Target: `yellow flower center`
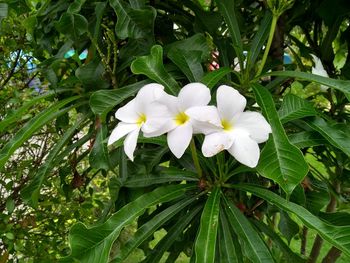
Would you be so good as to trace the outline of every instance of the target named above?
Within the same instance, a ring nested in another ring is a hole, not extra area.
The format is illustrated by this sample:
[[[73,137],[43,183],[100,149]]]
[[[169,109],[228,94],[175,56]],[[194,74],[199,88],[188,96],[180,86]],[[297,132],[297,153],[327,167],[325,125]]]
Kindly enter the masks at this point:
[[[141,115],[140,113],[138,120],[137,118],[136,125],[137,123],[140,127],[145,121],[146,123],[146,115],[142,113]]]
[[[175,117],[175,119],[174,119],[177,125],[182,125],[184,124],[190,119],[189,116],[184,113],[185,112],[182,112],[178,113]]]
[[[225,131],[229,131],[232,130],[233,127],[231,123],[228,121],[224,119],[222,119],[221,122],[221,124],[223,128]]]

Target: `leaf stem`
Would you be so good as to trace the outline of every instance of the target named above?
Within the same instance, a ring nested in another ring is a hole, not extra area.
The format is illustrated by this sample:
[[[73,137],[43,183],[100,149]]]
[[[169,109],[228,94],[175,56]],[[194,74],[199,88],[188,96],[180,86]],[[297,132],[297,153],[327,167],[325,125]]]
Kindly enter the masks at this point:
[[[267,58],[268,54],[270,50],[273,38],[276,27],[277,22],[278,18],[279,17],[275,14],[273,14],[272,23],[271,21],[271,26],[269,34],[268,42],[267,42],[265,50],[263,56],[262,60],[257,73],[256,76],[259,76],[261,73],[265,65]]]
[[[192,137],[190,145],[192,157],[193,161],[199,177],[200,179],[202,176],[202,170],[200,166],[198,157],[195,144],[194,140]]]

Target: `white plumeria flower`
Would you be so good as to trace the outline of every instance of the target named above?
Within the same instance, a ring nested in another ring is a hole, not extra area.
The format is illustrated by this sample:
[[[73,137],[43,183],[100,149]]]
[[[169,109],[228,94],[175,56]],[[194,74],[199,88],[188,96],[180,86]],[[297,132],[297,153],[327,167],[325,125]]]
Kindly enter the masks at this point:
[[[121,121],[112,132],[108,141],[108,145],[113,144],[114,142],[127,135],[124,142],[124,150],[129,159],[133,161],[133,154],[137,144],[137,140],[140,130],[144,131],[145,129],[149,131],[153,131],[157,128],[152,127],[153,120],[159,118],[159,116],[168,115],[167,107],[155,101],[164,93],[164,87],[159,84],[154,83],[146,85],[141,88],[135,98],[122,107],[117,110],[114,116]]]
[[[318,57],[312,54],[311,55],[315,64],[314,68],[313,66],[312,69],[312,74],[313,74],[325,77],[329,77],[327,71],[325,70],[321,61]],[[326,92],[329,87],[325,86],[326,85],[321,85],[320,88],[321,92]]]
[[[164,114],[162,118],[154,119],[150,123],[150,127],[158,127],[157,131],[152,131],[147,128],[144,131],[146,137],[155,137],[167,133],[167,141],[169,148],[174,155],[178,158],[182,156],[189,145],[193,134],[197,132],[195,120],[194,122],[186,112],[193,107],[200,106],[204,106],[208,104],[211,98],[210,91],[204,84],[198,83],[191,83],[184,86],[180,91],[177,98],[164,92],[162,96],[158,100],[159,103],[166,105],[169,111],[168,115]]]
[[[266,141],[271,133],[271,127],[260,113],[256,112],[244,111],[246,104],[246,99],[237,90],[225,85],[221,85],[217,91],[217,108],[213,106],[197,107],[191,109],[186,113],[192,118],[201,122],[206,122],[208,127],[200,130],[206,135],[202,147],[202,152],[205,157],[212,157],[221,151],[226,150],[239,162],[251,168],[256,167],[260,156],[260,150],[258,144]]]

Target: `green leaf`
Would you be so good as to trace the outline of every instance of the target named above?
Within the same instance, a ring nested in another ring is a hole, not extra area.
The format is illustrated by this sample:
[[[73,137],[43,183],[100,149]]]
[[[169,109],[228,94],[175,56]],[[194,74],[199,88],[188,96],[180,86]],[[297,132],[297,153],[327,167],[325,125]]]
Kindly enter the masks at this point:
[[[131,8],[129,4],[121,0],[109,0],[110,4],[114,10],[117,16],[117,21],[115,29],[117,36],[121,39],[131,38],[135,39],[142,38],[153,37],[153,31],[154,23],[156,15],[156,11],[153,7],[149,6],[142,9],[135,9]]]
[[[134,188],[145,187],[156,184],[161,184],[169,182],[183,181],[187,181],[189,182],[193,181],[197,181],[199,180],[197,174],[193,172],[170,167],[171,168],[165,168],[159,173],[161,174],[147,176],[137,177],[133,177],[129,178],[125,181],[123,181],[123,186],[125,187]]]
[[[301,258],[301,257],[291,250],[291,248],[282,240],[280,236],[269,227],[262,222],[257,220],[251,220],[252,223],[257,227],[259,231],[264,232],[280,249],[284,255],[284,259],[288,262],[293,263],[299,263],[306,262],[306,259]]]
[[[292,94],[288,94],[283,98],[283,102],[281,107],[279,111],[279,116],[282,123],[285,123],[289,121],[306,117],[312,116],[316,116],[317,113],[314,107],[307,101],[297,96]]]
[[[232,70],[228,67],[222,67],[221,69],[215,70],[204,75],[200,82],[201,82],[211,89],[212,88],[226,75],[232,72]]]
[[[15,206],[15,202],[11,196],[7,198],[6,203],[6,207],[8,214],[8,215],[12,214],[13,210],[14,212]]]
[[[201,59],[200,57],[201,53],[200,51],[196,51],[182,50],[177,48],[174,48],[170,49],[167,55],[170,60],[174,62],[174,64],[178,66],[178,67],[186,76],[190,82],[198,82],[202,77],[204,73],[203,70],[201,63]]]
[[[223,207],[226,214],[229,222],[236,233],[242,245],[242,249],[245,256],[255,263],[264,262],[274,262],[268,248],[264,242],[259,235],[259,233],[253,228],[251,224],[238,208],[237,208],[224,197],[223,200]]]
[[[270,29],[270,27],[272,19],[272,13],[268,10],[262,20],[258,30],[253,38],[251,46],[248,52],[247,59],[247,68],[249,72],[255,65],[255,63],[262,49],[262,48],[266,41],[268,37]]]
[[[163,50],[161,46],[156,45],[151,48],[151,54],[147,56],[143,56],[139,57],[133,61],[131,65],[131,69],[134,74],[141,74],[145,75],[149,78],[165,86],[166,90],[172,94],[176,96],[180,88],[178,84],[166,71],[163,64]]]
[[[187,191],[195,187],[192,185],[180,184],[160,187],[149,193],[144,194],[135,200],[129,203],[122,208],[101,225],[90,228],[88,228],[82,223],[75,224],[71,229],[69,238],[71,249],[71,256],[62,259],[61,262],[72,262],[76,260],[83,263],[104,263],[108,262],[109,255],[112,245],[118,236],[122,228],[131,223],[139,216],[144,213],[145,209],[160,203],[168,202],[184,196]]]
[[[289,216],[288,214],[283,211],[281,211],[280,216],[280,220],[278,226],[279,229],[283,235],[287,240],[290,245],[291,238],[292,239],[298,232],[299,234],[299,225],[292,220]]]
[[[277,114],[271,94],[262,86],[258,84],[253,84],[252,86],[258,103],[271,126],[272,130],[272,135],[261,152],[261,156],[257,168],[258,172],[263,176],[271,179],[278,183],[283,190],[289,195],[290,195],[295,187],[301,182],[308,172],[308,166],[304,159],[303,155],[299,149],[290,143]]]
[[[104,124],[100,124],[100,126],[97,130],[96,139],[95,137],[95,142],[89,156],[89,162],[91,167],[97,169],[102,169],[106,171],[110,168],[108,151],[107,149],[107,145],[105,141],[107,133],[107,126]]]
[[[85,0],[75,0],[74,2],[69,5],[67,12],[70,13],[79,13],[81,9],[81,8],[84,4],[87,1]]]
[[[210,59],[211,49],[206,38],[203,34],[198,33],[196,34],[183,40],[177,41],[170,44],[165,47],[165,52],[167,53],[171,51],[173,49],[182,51],[194,52],[198,53],[198,56],[200,53],[200,62],[204,62]]]
[[[64,134],[50,151],[43,165],[39,169],[35,176],[31,179],[30,183],[23,188],[21,192],[21,196],[24,200],[27,203],[36,208],[38,201],[41,187],[45,178],[52,170],[56,164],[55,159],[61,150],[77,132],[82,126],[89,115],[85,115],[66,131]]]
[[[242,71],[243,69],[243,62],[245,59],[243,53],[243,49],[240,31],[239,28],[237,19],[235,13],[235,1],[233,0],[216,0],[217,5],[220,12],[224,18],[227,24],[228,28],[232,41],[233,47],[239,60]]]
[[[200,263],[204,263],[215,262],[215,253],[217,236],[217,232],[219,221],[219,208],[221,192],[220,188],[215,187],[210,194],[208,198],[202,213],[199,230],[195,243],[195,248],[196,262]]]
[[[318,215],[320,218],[326,221],[330,224],[338,226],[350,226],[350,214],[346,212],[334,212],[332,213],[320,212]]]
[[[342,151],[347,155],[350,156],[350,140],[349,125],[341,123],[331,122],[326,122],[324,119],[317,117],[315,118],[304,122],[304,123],[311,128],[316,131],[320,133],[328,142]]]
[[[0,122],[0,132],[2,132],[10,125],[18,120],[23,117],[23,116],[27,111],[29,109],[34,105],[38,103],[42,100],[50,97],[58,93],[59,91],[49,91],[43,95],[38,96],[23,104],[19,109],[15,110],[12,114],[8,116]]]
[[[242,255],[238,255],[236,254],[236,250],[240,249],[240,246],[238,241],[233,239],[237,239],[236,235],[232,232],[231,228],[225,214],[221,209],[220,214],[220,223],[218,237],[219,250],[220,254],[221,262],[224,263],[228,263],[243,262],[243,260]]]
[[[68,111],[71,108],[69,107],[63,110],[58,110],[68,104],[80,98],[80,96],[73,96],[58,102],[52,105],[47,109],[36,115],[36,116],[26,123],[26,125],[19,130],[12,139],[10,139],[0,151],[0,170],[4,165],[5,163],[15,151],[17,149],[28,139],[40,128],[48,123],[52,120]]]
[[[95,60],[90,62],[79,67],[75,72],[76,77],[81,81],[84,87],[88,90],[106,89],[109,85],[109,83],[104,80],[103,77],[105,70],[103,64],[99,61],[95,61]]]
[[[257,186],[245,184],[238,184],[230,186],[233,188],[249,192],[263,199],[288,212],[295,214],[308,228],[316,230],[320,236],[334,246],[343,251],[346,255],[350,256],[350,228],[347,226],[336,226],[328,224],[312,214],[308,210],[303,207],[286,200],[274,193],[266,189]]]
[[[59,32],[68,36],[70,36],[71,39],[76,40],[83,34],[87,32],[88,30],[88,23],[87,19],[83,16],[79,14],[64,13],[56,24],[56,27]]]
[[[343,92],[347,95],[350,96],[350,81],[348,80],[341,80],[333,79],[316,75],[309,73],[294,71],[272,71],[274,72],[269,72],[264,75],[278,76],[293,77],[295,78],[318,83]]]
[[[165,252],[169,250],[173,243],[175,242],[182,236],[185,229],[189,225],[192,220],[199,212],[202,208],[201,204],[195,208],[188,211],[187,214],[183,215],[182,219],[177,221],[167,232],[167,234],[160,240],[159,241],[152,251],[147,257],[144,261],[144,263],[148,263],[159,262]]]
[[[291,143],[299,148],[313,147],[314,146],[323,145],[327,143],[327,140],[326,140],[318,133],[314,131],[305,131],[301,132],[289,135],[288,138]]]
[[[167,208],[149,220],[138,229],[134,235],[130,238],[126,244],[124,244],[117,256],[112,262],[114,263],[118,262],[122,262],[126,257],[144,241],[154,233],[158,229],[165,223],[172,218],[183,209],[187,206],[194,202],[199,196],[195,196],[191,198],[182,199],[173,205]]]
[[[100,115],[102,120],[104,120],[106,115],[116,106],[122,102],[136,93],[139,89],[145,85],[151,83],[147,79],[124,87],[119,89],[111,90],[100,90],[95,92],[91,95],[89,103],[92,110],[95,115]]]

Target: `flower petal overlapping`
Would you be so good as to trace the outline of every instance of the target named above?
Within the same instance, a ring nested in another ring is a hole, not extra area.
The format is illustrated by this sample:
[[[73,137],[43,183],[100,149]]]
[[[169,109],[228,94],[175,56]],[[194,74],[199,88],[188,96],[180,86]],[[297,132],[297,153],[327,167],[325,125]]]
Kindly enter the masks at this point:
[[[167,142],[170,150],[177,158],[181,158],[191,141],[193,134],[200,133],[205,135],[202,147],[202,152],[205,157],[211,157],[222,151],[226,150],[239,162],[249,167],[256,167],[260,156],[260,150],[258,144],[266,141],[271,133],[271,127],[262,115],[258,112],[244,111],[246,104],[246,98],[233,88],[225,85],[220,86],[217,90],[216,96],[217,106],[208,105],[211,99],[210,90],[202,83],[190,83],[181,89],[177,97],[165,93],[163,85],[152,83],[141,88],[135,98],[117,110],[115,117],[120,121],[111,134],[108,141],[109,145],[125,136],[124,145],[124,150],[129,159],[133,161],[133,154],[136,147],[139,132],[142,131],[145,137],[154,137],[167,134]]]

